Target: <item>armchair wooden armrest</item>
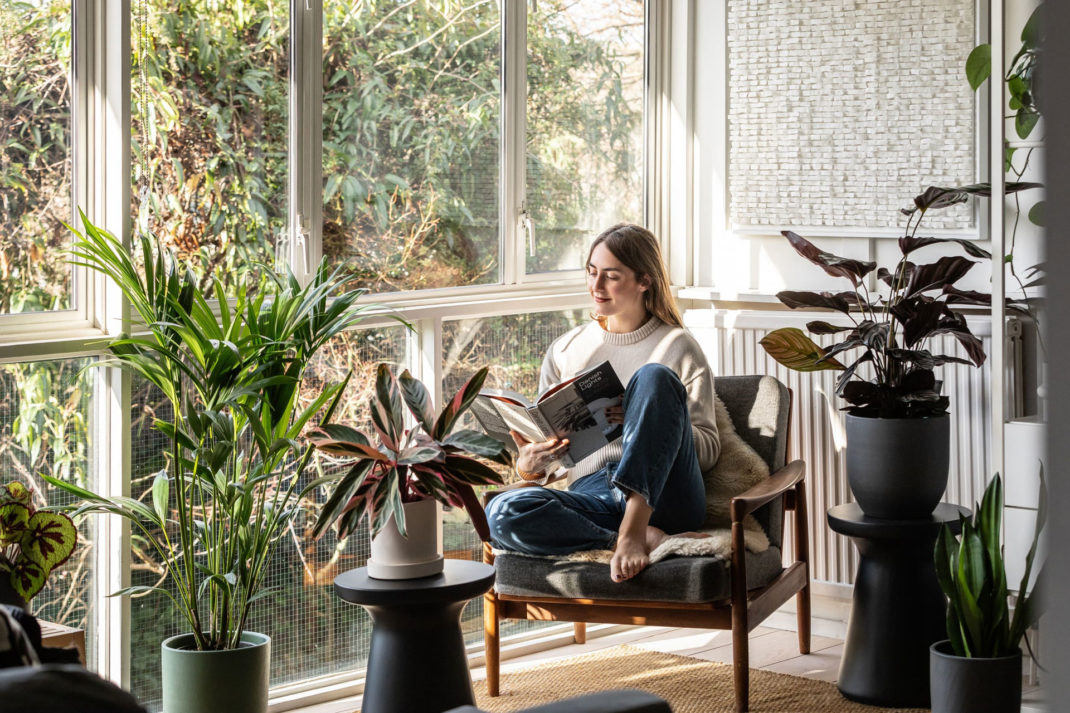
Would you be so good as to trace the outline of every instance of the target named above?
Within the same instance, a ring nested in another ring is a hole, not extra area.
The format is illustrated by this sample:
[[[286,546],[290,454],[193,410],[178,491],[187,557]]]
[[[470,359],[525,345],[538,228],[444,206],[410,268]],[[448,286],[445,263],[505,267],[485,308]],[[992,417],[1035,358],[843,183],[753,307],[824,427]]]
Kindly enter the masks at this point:
[[[485,491],[482,495],[482,504],[485,509],[489,502],[494,497],[502,493],[526,487],[534,487],[540,485],[549,485],[564,479],[567,477],[567,472],[562,472],[551,476],[546,482],[541,484],[531,481],[519,480],[494,489]]]
[[[805,460],[796,460],[789,463],[761,482],[753,486],[743,493],[732,498],[730,505],[731,521],[741,523],[746,515],[779,496],[792,490],[805,477]]]

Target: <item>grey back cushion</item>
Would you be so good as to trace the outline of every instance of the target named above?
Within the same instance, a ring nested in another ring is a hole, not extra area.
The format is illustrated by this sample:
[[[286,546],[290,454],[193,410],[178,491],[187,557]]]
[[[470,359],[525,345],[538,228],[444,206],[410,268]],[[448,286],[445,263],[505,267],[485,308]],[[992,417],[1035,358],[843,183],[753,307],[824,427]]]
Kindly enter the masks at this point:
[[[785,465],[787,456],[790,395],[787,387],[774,377],[763,375],[742,375],[738,376],[720,376],[715,378],[715,390],[727,409],[736,431],[769,465],[770,472],[774,472]],[[771,544],[779,549],[782,543],[783,501],[779,498],[756,511],[755,516],[765,529]]]

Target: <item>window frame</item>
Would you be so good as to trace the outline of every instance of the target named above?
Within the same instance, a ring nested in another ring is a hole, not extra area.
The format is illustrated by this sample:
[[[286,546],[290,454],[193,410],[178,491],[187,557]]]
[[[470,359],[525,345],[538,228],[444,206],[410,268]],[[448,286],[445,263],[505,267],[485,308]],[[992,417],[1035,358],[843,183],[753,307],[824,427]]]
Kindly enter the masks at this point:
[[[518,224],[525,190],[526,2],[501,2],[502,76],[499,219],[500,279],[497,283],[368,295],[362,301],[379,305],[357,329],[396,324],[388,315],[402,316],[415,326],[408,343],[408,367],[428,385],[437,404],[441,399],[442,323],[452,319],[529,313],[589,307],[584,269],[526,275],[526,239]],[[131,245],[131,66],[132,0],[72,0],[72,198],[90,220]],[[290,0],[291,36],[287,235],[298,234],[297,216],[307,217],[307,243],[287,242],[285,256],[297,276],[307,280],[322,254],[321,64],[322,0]],[[105,354],[106,339],[139,329],[117,287],[100,275],[76,266],[71,273],[75,310],[0,315],[0,363]],[[130,582],[130,525],[118,518],[98,518],[96,526],[95,582],[91,602],[97,632],[88,655],[92,666],[103,676],[126,686],[130,681],[130,603],[127,598],[108,596]],[[90,465],[96,489],[110,495],[130,495],[131,456],[131,379],[120,369],[97,366],[93,384]],[[653,52],[656,41],[666,42],[671,4],[645,1],[645,68],[643,111],[643,221],[662,236],[667,235],[660,220],[663,209],[650,190],[662,174],[661,125],[651,117],[668,67],[665,52]],[[687,246],[688,235],[673,236],[672,245]],[[668,239],[662,241],[667,256],[674,254]],[[685,278],[674,268],[674,282]]]

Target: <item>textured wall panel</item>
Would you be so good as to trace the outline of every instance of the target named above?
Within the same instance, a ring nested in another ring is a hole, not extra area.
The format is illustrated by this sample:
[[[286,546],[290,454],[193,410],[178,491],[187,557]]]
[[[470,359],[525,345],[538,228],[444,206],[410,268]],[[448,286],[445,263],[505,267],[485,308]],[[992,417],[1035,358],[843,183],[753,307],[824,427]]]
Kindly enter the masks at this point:
[[[975,175],[974,96],[964,77],[964,62],[975,43],[975,0],[727,0],[730,218],[739,226],[827,226],[839,228],[892,228],[903,224],[897,212],[926,186],[972,183]],[[925,218],[929,228],[972,229],[972,211],[964,205]]]

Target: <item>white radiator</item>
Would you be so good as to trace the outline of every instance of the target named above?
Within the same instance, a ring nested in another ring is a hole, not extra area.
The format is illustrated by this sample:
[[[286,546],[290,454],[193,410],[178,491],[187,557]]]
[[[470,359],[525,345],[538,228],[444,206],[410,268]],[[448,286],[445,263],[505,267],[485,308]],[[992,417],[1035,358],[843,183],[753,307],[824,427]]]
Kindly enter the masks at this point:
[[[789,461],[798,457],[806,461],[810,533],[811,579],[851,585],[858,558],[848,539],[830,531],[824,515],[829,507],[851,500],[845,472],[845,438],[842,400],[833,393],[839,372],[825,371],[804,374],[786,369],[767,356],[758,341],[768,332],[779,327],[794,326],[805,329],[805,322],[815,319],[834,321],[827,312],[821,314],[775,311],[689,310],[685,322],[701,344],[716,375],[770,374],[783,381],[794,393]],[[951,450],[949,483],[943,500],[972,508],[981,495],[988,475],[988,440],[990,417],[987,405],[990,385],[987,366],[948,365],[937,370],[937,377],[944,380],[944,393],[951,398]],[[934,353],[965,355],[952,337],[944,337],[931,342],[928,347]],[[991,345],[989,321],[970,319],[970,329],[982,339],[987,354]],[[793,544],[787,532],[784,551],[792,552]]]

